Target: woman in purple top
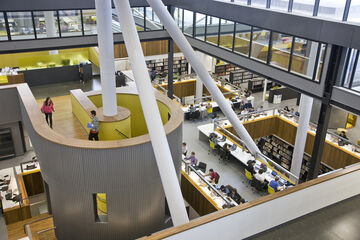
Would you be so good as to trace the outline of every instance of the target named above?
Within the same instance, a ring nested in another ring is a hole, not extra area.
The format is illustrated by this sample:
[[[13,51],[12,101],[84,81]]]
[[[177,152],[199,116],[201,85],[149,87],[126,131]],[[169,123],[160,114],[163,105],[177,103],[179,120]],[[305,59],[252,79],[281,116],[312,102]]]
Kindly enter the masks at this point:
[[[184,159],[186,160],[190,160],[191,165],[197,165],[197,158],[195,156],[195,152],[191,152],[191,155],[188,157]]]

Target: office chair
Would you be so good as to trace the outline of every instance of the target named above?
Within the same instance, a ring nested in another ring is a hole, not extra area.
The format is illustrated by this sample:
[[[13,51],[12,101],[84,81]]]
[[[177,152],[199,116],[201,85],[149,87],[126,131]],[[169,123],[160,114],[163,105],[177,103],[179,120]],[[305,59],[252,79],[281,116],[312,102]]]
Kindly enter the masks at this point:
[[[251,182],[251,186],[255,188],[257,191],[262,192],[265,190],[264,187],[264,186],[258,179],[254,178],[253,179]]]
[[[198,167],[197,165],[197,169],[201,170],[204,174],[206,172],[207,164],[203,162],[199,162]]]
[[[273,194],[277,191],[275,189],[270,186],[270,183],[268,186],[268,192],[269,194]]]
[[[214,142],[211,140],[209,140],[209,144],[211,149],[212,150],[209,150],[208,154],[210,154],[210,151],[215,155],[217,153],[217,149]]]
[[[245,175],[248,180],[252,181],[253,180],[253,176],[252,176],[251,172],[249,172],[246,168],[245,170]]]

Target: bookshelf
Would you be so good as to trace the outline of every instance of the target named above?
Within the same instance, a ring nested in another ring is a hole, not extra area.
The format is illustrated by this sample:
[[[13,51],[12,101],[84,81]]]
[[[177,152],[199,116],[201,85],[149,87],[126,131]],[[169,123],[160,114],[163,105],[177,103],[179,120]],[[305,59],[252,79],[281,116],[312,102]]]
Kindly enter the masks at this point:
[[[260,138],[256,141],[260,150],[268,157],[286,169],[290,170],[293,152],[295,147],[284,140],[275,135],[271,135],[269,136]],[[300,183],[306,180],[310,165],[311,156],[305,153],[303,157],[303,161],[300,174]],[[321,163],[319,175],[335,170],[323,163]]]
[[[264,88],[264,84],[265,78],[260,77],[256,77],[248,81],[248,90],[254,93],[255,92],[259,92],[263,91]],[[273,82],[268,80],[267,85],[267,90],[268,90],[273,87]]]
[[[233,71],[240,70],[240,68],[235,66],[231,64],[223,64],[221,65],[216,65],[215,68],[215,74],[216,76],[220,76],[231,75],[229,74]]]
[[[148,68],[151,72],[155,70],[155,69],[159,72],[168,72],[168,59],[166,58],[161,59],[147,60],[146,63]],[[188,72],[188,62],[186,58],[184,57],[174,57],[173,62],[173,73],[176,74],[180,75],[187,74]]]

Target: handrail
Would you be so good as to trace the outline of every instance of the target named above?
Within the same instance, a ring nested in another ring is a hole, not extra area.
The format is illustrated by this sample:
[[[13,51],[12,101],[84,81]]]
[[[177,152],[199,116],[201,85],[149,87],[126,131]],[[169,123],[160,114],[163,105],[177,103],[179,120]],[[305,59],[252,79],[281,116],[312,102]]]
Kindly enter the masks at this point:
[[[356,165],[349,168],[345,168],[340,171],[332,172],[322,177],[308,181],[287,189],[283,191],[276,192],[275,194],[270,194],[257,199],[247,203],[228,209],[221,211],[216,212],[210,215],[204,216],[200,218],[193,220],[189,223],[179,226],[168,229],[155,233],[150,236],[141,238],[141,239],[146,240],[164,239],[165,238],[197,227],[231,215],[242,211],[247,210],[258,205],[268,203],[273,200],[289,195],[308,188],[343,176],[360,170],[360,163],[356,164]]]
[[[127,138],[129,138],[129,137],[120,131],[121,130],[115,129],[115,131],[116,131],[123,136]]]
[[[163,91],[166,96],[168,92],[169,91],[157,83],[154,83],[153,85],[158,87]],[[181,99],[174,94],[173,95],[173,96],[177,102],[178,101],[181,105]]]
[[[38,232],[37,231],[37,235],[42,234],[42,233],[56,229],[56,226],[42,230]]]
[[[181,160],[183,161],[185,165],[185,170],[188,167],[189,168],[203,181],[221,198],[228,204],[232,204],[231,203],[229,200],[222,196],[222,194],[211,184],[206,180],[204,176],[201,175],[203,174],[198,173],[198,172],[193,166],[189,164],[183,159]]]
[[[26,235],[26,225],[30,225],[34,223],[42,221],[49,218],[53,218],[53,216],[51,215],[49,216],[48,216],[44,218],[35,220],[26,224],[24,224],[24,232]]]

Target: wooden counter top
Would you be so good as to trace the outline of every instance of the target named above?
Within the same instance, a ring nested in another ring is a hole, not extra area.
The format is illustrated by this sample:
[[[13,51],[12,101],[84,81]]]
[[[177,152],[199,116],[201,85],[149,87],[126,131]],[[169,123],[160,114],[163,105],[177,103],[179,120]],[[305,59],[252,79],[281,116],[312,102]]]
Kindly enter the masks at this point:
[[[63,135],[54,131],[48,126],[32,93],[27,84],[13,84],[15,85],[0,86],[0,90],[5,89],[16,88],[18,92],[20,103],[24,105],[26,114],[28,116],[35,131],[39,135],[43,138],[54,143],[66,146],[89,149],[106,149],[127,147],[142,144],[150,141],[149,133],[140,136],[127,139],[104,141],[91,141],[80,139],[66,137]],[[179,127],[183,121],[183,113],[180,107],[163,94],[156,90],[154,90],[156,99],[169,107],[171,117],[167,123],[164,126],[166,134],[169,134]],[[122,87],[117,89],[117,93],[126,94],[133,94],[138,95],[136,88]],[[85,95],[93,95],[100,94],[100,91],[92,91]]]

